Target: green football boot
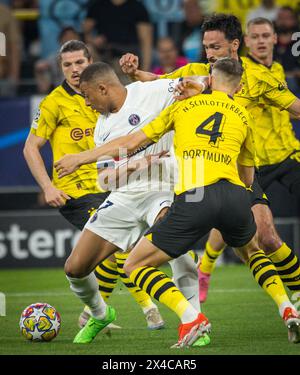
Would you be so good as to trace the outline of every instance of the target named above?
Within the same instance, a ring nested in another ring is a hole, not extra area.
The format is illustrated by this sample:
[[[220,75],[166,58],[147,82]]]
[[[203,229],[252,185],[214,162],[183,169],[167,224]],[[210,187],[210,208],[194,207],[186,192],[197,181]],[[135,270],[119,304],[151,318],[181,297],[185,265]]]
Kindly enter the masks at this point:
[[[106,315],[105,319],[100,320],[95,318],[91,316],[88,320],[86,324],[78,333],[75,337],[72,343],[85,344],[91,343],[98,333],[102,330],[113,321],[116,319],[116,312],[114,308],[110,306],[107,306],[106,311]]]
[[[209,344],[210,344],[210,338],[206,332],[205,334],[197,339],[192,345],[192,347],[200,347],[205,346]]]

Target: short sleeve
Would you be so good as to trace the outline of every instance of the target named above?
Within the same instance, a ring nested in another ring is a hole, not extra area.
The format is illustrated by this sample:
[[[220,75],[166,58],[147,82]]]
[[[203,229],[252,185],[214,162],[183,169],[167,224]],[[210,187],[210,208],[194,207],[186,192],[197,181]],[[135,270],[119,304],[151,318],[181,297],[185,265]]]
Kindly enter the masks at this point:
[[[201,63],[190,63],[170,73],[162,75],[159,77],[162,79],[168,78],[169,79],[173,79],[190,76],[207,76],[209,73],[209,65]]]
[[[284,80],[280,80],[270,73],[265,72],[259,77],[260,83],[260,93],[268,102],[270,104],[277,106],[281,109],[288,109],[294,102],[297,98],[288,88],[286,83]]]
[[[165,109],[157,118],[145,126],[141,129],[147,137],[149,139],[155,142],[159,142],[157,141],[165,134],[172,130],[173,130],[174,120],[174,114],[176,111],[179,104],[180,103],[174,103],[174,104]]]
[[[251,125],[249,126],[248,124],[247,130],[247,134],[238,157],[238,163],[241,165],[251,167],[257,165],[255,147],[254,138],[252,132]]]
[[[37,112],[32,122],[31,127],[31,133],[35,135],[48,140],[51,136],[53,132],[56,128],[58,120],[58,109],[56,103],[47,96],[41,103]]]

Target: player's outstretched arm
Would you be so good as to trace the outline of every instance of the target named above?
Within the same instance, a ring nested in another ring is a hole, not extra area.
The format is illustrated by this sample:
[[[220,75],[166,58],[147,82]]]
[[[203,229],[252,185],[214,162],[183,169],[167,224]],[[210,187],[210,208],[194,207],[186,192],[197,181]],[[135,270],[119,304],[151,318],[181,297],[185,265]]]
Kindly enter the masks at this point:
[[[64,205],[66,200],[70,199],[70,197],[62,191],[58,189],[53,185],[51,180],[47,172],[43,159],[41,155],[40,150],[45,144],[47,140],[43,138],[30,133],[25,143],[23,151],[24,156],[27,163],[33,176],[41,188],[45,196],[46,203],[54,207],[59,207]]]
[[[190,76],[192,77],[187,77],[181,78],[179,82],[175,88],[175,94],[174,96],[176,100],[183,100],[201,93],[206,90],[209,86],[209,77],[207,76]]]
[[[159,164],[160,160],[168,156],[168,151],[163,151],[156,154],[151,154],[146,156],[142,158],[131,160],[123,165],[117,168],[104,168],[98,172],[98,181],[102,189],[106,191],[112,191],[125,185],[128,183],[128,179],[132,173],[145,170],[149,168],[153,164]]]
[[[128,54],[125,54],[120,58],[119,63],[123,72],[127,75],[134,81],[143,81],[141,82],[151,81],[155,80],[159,78],[159,76],[150,72],[143,71],[139,69],[138,70],[139,65],[139,61],[138,56],[135,55],[131,53],[126,53]]]
[[[141,129],[135,132],[126,136],[120,137],[112,141],[107,143],[100,147],[89,150],[76,154],[72,154],[66,155],[54,164],[54,166],[58,174],[58,177],[61,178],[72,173],[76,170],[82,165],[94,163],[98,160],[110,158],[123,157],[134,152],[138,148],[145,145],[150,144],[152,141],[148,139],[144,132]]]

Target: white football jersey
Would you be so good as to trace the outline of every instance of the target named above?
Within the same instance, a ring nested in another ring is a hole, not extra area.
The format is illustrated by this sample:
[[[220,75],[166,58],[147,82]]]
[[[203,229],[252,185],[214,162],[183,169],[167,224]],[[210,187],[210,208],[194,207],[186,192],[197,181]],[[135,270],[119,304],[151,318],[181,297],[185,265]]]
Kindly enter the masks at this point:
[[[107,115],[100,115],[97,122],[94,135],[94,140],[97,147],[116,138],[132,133],[143,127],[154,119],[168,106],[174,102],[174,89],[179,80],[162,79],[150,82],[136,82],[126,86],[127,92],[127,97],[121,109],[116,113],[111,113]],[[133,156],[115,162],[115,166],[119,166],[131,159],[138,159],[150,154],[156,154],[162,151],[170,151],[170,157],[164,158],[162,160],[161,166],[153,165],[151,169],[151,173],[145,170],[141,172],[135,172],[129,176],[128,184],[117,189],[119,191],[125,191],[172,190],[177,170],[176,160],[172,150],[173,138],[173,132],[170,132],[161,138],[158,142],[140,150]],[[106,165],[111,166],[109,159]]]

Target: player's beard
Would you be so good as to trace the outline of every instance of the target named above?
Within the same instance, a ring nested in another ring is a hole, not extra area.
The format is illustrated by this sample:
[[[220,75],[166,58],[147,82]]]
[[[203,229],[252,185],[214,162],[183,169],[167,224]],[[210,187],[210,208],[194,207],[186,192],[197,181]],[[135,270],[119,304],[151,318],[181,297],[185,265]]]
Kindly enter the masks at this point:
[[[220,59],[228,58],[232,58],[233,56],[233,52],[230,47],[229,49],[228,47],[228,51],[227,55],[225,55],[217,57],[213,57],[208,60],[209,64],[213,67],[214,63]]]

